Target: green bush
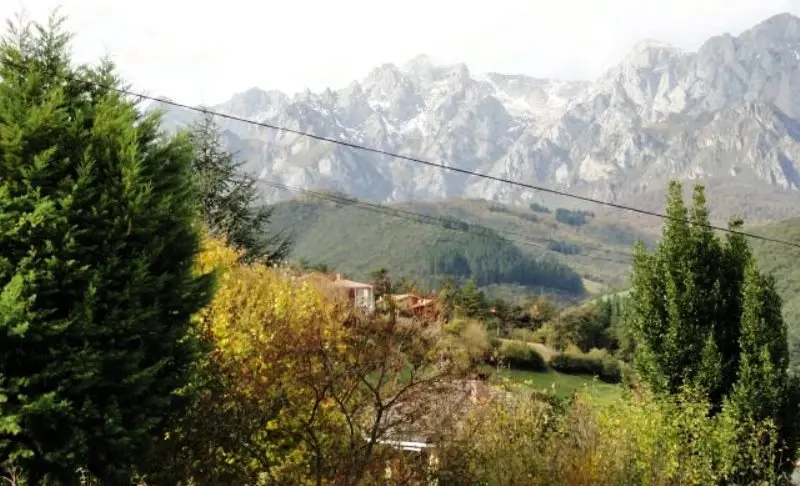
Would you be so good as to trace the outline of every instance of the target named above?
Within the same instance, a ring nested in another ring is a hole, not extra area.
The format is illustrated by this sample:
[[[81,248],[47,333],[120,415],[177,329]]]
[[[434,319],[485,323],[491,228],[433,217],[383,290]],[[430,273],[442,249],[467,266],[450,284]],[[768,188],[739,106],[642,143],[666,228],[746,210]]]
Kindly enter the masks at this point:
[[[622,372],[619,361],[604,350],[593,349],[588,353],[582,353],[571,351],[563,352],[553,356],[550,362],[550,366],[554,369],[563,373],[570,374],[587,374],[598,376],[601,380],[611,383],[619,383],[622,379]]]
[[[496,337],[489,338],[489,348],[487,352],[486,359],[487,362],[494,363],[498,360],[496,359],[501,356],[501,350],[503,342],[502,340]]]
[[[137,469],[148,466],[157,455],[155,447],[173,419],[184,413],[186,401],[182,395],[201,350],[192,317],[207,304],[212,293],[211,278],[192,269],[200,244],[195,183],[191,170],[192,148],[185,136],[170,137],[162,131],[158,114],[143,114],[133,99],[118,92],[125,86],[110,62],[79,67],[71,60],[70,34],[62,29],[64,19],[55,13],[45,25],[19,20],[0,38],[0,473],[12,461],[27,477],[27,484],[76,484],[75,468],[84,467],[104,484],[129,484]]]
[[[519,341],[530,343],[538,342],[536,332],[529,329],[517,328],[513,329],[509,332],[509,337],[514,340]]]
[[[547,243],[547,249],[554,251],[564,254],[569,255],[576,255],[581,253],[581,248],[579,245],[572,243],[560,241],[551,241]]]
[[[544,358],[534,349],[525,343],[517,342],[505,342],[500,349],[502,360],[511,367],[517,369],[536,371],[543,371],[547,370],[547,364]]]
[[[547,345],[555,349],[560,349],[559,346],[560,341],[558,334],[551,323],[546,323],[533,332],[532,338],[533,342]]]
[[[467,326],[469,320],[462,318],[455,318],[443,325],[443,329],[446,333],[454,335],[460,335]]]
[[[710,417],[708,403],[688,396],[663,400],[647,395],[634,395],[629,399],[602,405],[579,397],[569,403],[554,403],[541,393],[534,399],[517,397],[496,399],[477,405],[458,417],[454,431],[447,434],[437,450],[440,460],[436,473],[439,484],[478,484],[488,486],[524,485],[529,486],[559,486],[591,484],[618,486],[668,486],[678,484],[706,485],[729,484],[791,484],[770,466],[779,458],[773,446],[778,434],[770,421],[742,423],[727,411]]]

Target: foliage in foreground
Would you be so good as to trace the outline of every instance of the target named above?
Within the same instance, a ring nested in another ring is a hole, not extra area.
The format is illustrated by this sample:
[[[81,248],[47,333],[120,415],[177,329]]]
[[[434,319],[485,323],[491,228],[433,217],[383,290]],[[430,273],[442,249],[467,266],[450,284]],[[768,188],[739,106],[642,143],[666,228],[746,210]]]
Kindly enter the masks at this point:
[[[768,422],[757,424],[740,422],[728,412],[709,417],[707,402],[682,394],[667,400],[657,400],[643,395],[599,406],[578,397],[567,407],[551,400],[514,397],[497,398],[470,410],[441,444],[437,477],[440,485],[479,484],[489,486],[519,486],[595,484],[627,486],[632,485],[653,485],[782,484],[787,480],[770,466],[777,461],[774,445],[778,439],[777,430]],[[754,483],[741,480],[746,477],[760,477],[762,482]]]
[[[160,134],[158,116],[141,116],[135,105],[113,89],[122,87],[111,66],[71,68],[69,54],[69,36],[61,30],[62,19],[54,16],[48,25],[12,25],[0,48],[0,314],[0,465],[16,464],[27,476],[30,484],[74,484],[76,467],[83,466],[100,478],[113,484],[127,483],[137,467],[147,463],[166,418],[184,407],[176,394],[188,381],[188,370],[196,355],[196,342],[189,337],[190,317],[208,301],[210,279],[194,275],[192,265],[200,243],[194,224],[195,201],[190,171],[191,147],[185,137],[167,139]]]
[[[214,351],[198,375],[198,403],[189,416],[170,434],[160,470],[172,472],[172,478],[150,474],[159,483],[178,484],[190,478],[196,484],[255,484],[259,479],[286,485],[335,480],[339,484],[359,484],[382,472],[386,459],[398,453],[379,444],[382,439],[418,440],[439,429],[437,424],[451,416],[448,403],[459,407],[458,390],[451,388],[459,368],[456,362],[439,359],[448,352],[438,347],[436,335],[417,326],[401,324],[390,316],[365,316],[354,313],[324,289],[258,264],[240,264],[239,253],[214,240],[209,240],[198,265],[202,271],[220,269],[220,286],[213,303],[202,312],[201,328]]]

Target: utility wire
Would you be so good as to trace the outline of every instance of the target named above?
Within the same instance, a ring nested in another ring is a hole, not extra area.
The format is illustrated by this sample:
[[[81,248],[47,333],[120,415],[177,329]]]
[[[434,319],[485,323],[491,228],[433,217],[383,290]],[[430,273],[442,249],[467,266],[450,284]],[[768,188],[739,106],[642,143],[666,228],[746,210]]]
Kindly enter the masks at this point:
[[[800,248],[800,243],[792,242],[735,230],[715,225],[696,223],[686,219],[673,217],[662,213],[574,194],[559,190],[521,182],[455,167],[415,157],[395,153],[380,149],[290,128],[215,111],[203,107],[190,105],[166,99],[162,99],[115,86],[102,85],[98,82],[82,79],[78,79],[73,76],[56,74],[64,79],[86,83],[97,87],[144,100],[148,100],[226,119],[283,132],[290,133],[317,140],[425,165],[511,185],[531,190],[544,192],[618,209],[668,220],[678,221],[697,226],[769,242]],[[5,59],[1,61],[14,68],[24,72],[26,68],[18,63]]]
[[[435,225],[449,230],[466,232],[486,237],[495,237],[505,234],[515,238],[505,238],[512,242],[537,248],[546,251],[555,251],[540,242],[531,239],[529,235],[507,230],[493,228],[479,224],[471,223],[447,216],[434,216],[418,212],[410,211],[362,201],[346,196],[314,191],[273,181],[257,180],[261,184],[290,192],[307,195],[315,198],[327,200],[345,206],[355,206],[361,209],[368,210],[379,214],[397,217],[421,223]],[[595,260],[601,260],[617,264],[626,262],[596,255],[589,255],[584,254],[575,256],[589,256]],[[613,252],[630,259],[633,255],[615,249]]]

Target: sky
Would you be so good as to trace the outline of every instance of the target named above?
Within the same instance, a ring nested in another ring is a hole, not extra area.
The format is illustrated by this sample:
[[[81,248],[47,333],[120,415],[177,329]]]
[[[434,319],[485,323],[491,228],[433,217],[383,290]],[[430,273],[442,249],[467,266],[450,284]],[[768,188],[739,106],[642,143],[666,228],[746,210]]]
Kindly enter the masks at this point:
[[[7,19],[24,10],[31,20],[44,21],[56,5],[67,18],[67,28],[74,33],[73,50],[76,62],[92,62],[108,54],[135,90],[189,104],[215,104],[249,88],[278,89],[291,94],[308,88],[314,91],[340,88],[366,75],[372,68],[388,62],[401,65],[422,52],[440,63],[465,62],[473,72],[497,72],[567,79],[593,79],[621,59],[638,40],[651,39],[667,42],[687,50],[695,50],[709,37],[727,32],[735,35],[772,15],[788,11],[800,17],[800,0],[494,0],[490,1],[422,0],[383,1],[379,0],[262,0],[205,0],[1,0],[0,18]]]

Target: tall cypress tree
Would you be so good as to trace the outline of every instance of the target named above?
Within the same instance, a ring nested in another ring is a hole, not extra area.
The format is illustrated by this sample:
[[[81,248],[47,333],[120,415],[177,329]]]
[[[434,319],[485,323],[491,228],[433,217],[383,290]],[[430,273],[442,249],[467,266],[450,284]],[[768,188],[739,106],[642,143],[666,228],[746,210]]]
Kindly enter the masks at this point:
[[[108,484],[129,484],[134,470],[147,462],[167,416],[181,411],[176,393],[187,383],[187,375],[198,349],[190,335],[190,317],[209,301],[210,278],[193,274],[193,259],[199,248],[195,196],[190,171],[192,148],[185,136],[169,140],[160,133],[158,116],[143,116],[134,103],[112,89],[123,87],[108,61],[97,67],[70,67],[69,36],[62,31],[63,18],[53,16],[48,25],[22,23],[11,26],[0,47],[0,461],[12,462],[26,471],[30,484],[71,484],[77,481],[75,468],[84,467]]]
[[[278,263],[288,256],[291,246],[289,240],[282,233],[271,234],[266,230],[273,212],[270,207],[258,203],[259,195],[256,178],[242,170],[244,162],[238,160],[223,145],[220,131],[211,114],[207,113],[189,128],[189,136],[194,147],[193,170],[200,194],[200,211],[207,226],[213,235],[226,238],[230,244],[244,251],[243,260],[247,262],[256,261],[267,264]]]

